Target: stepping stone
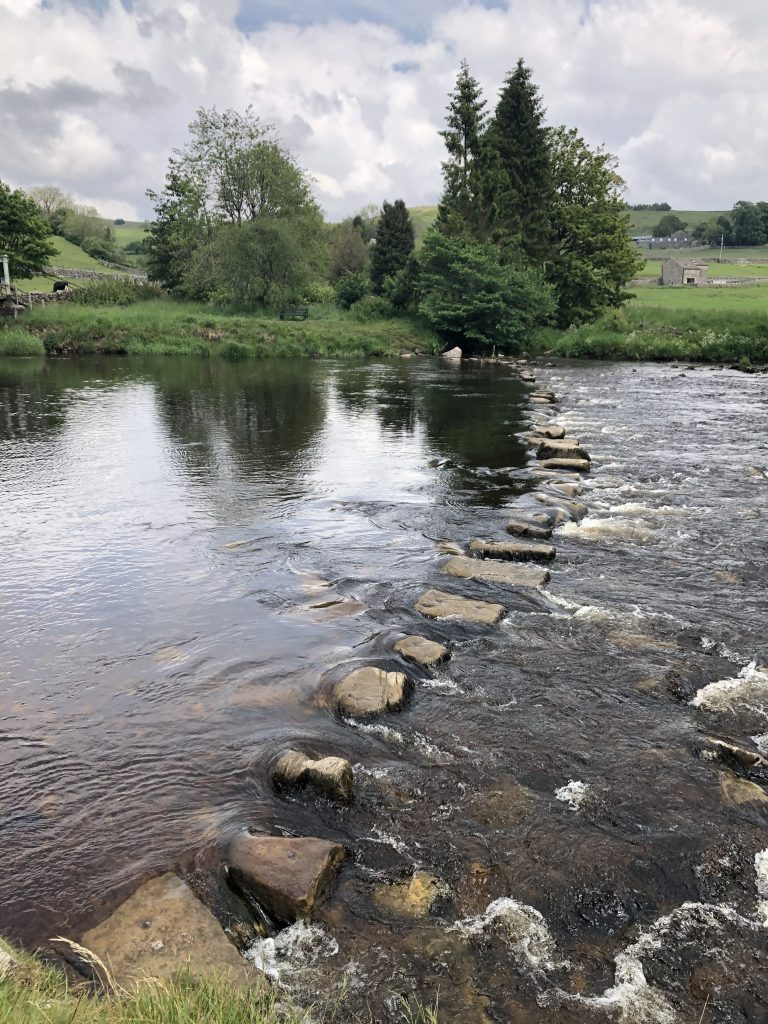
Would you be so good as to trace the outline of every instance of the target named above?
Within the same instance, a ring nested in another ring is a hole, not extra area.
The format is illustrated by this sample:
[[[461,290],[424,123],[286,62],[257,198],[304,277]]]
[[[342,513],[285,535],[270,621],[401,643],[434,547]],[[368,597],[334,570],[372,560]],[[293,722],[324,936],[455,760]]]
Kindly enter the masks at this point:
[[[530,402],[535,405],[549,405],[553,403],[549,399],[536,396],[531,396],[529,399]]]
[[[410,635],[394,643],[394,650],[406,658],[426,667],[432,667],[450,658],[450,653],[448,649],[440,644],[418,635]]]
[[[546,584],[550,579],[550,573],[544,568],[507,562],[500,562],[476,559],[464,556],[452,557],[443,567],[443,571],[457,577],[480,580],[512,586],[540,587]]]
[[[542,561],[549,562],[553,561],[556,555],[556,548],[552,545],[538,543],[514,542],[498,542],[474,539],[469,544],[470,551],[477,553],[483,557],[505,559],[516,561]]]
[[[523,370],[519,372],[519,379],[524,382],[531,383],[535,383],[535,378],[534,374],[529,371]]]
[[[272,773],[272,782],[278,789],[289,788],[310,787],[340,803],[350,803],[354,795],[354,777],[352,767],[349,761],[343,758],[332,756],[318,759],[314,759],[298,751],[290,750],[282,754]]]
[[[431,589],[423,594],[418,600],[415,606],[416,610],[427,617],[436,619],[451,618],[458,618],[468,622],[480,624],[491,625],[498,623],[505,613],[505,607],[499,604],[465,598],[446,593],[436,589]]]
[[[562,494],[570,498],[577,496],[581,493],[582,489],[580,483],[572,482],[557,481],[549,484],[550,489]]]
[[[553,391],[541,388],[531,393],[530,398],[541,398],[552,404],[558,402],[557,397]]]
[[[569,470],[576,472],[587,472],[591,469],[588,459],[556,457],[547,459],[541,462],[542,467],[546,469]]]
[[[324,899],[334,883],[344,861],[345,851],[343,846],[317,838],[290,838],[259,836],[243,833],[232,842],[228,851],[229,877],[239,889],[254,897],[270,916],[283,924],[310,917],[317,905]]]
[[[516,536],[526,536],[539,539],[546,539],[551,536],[552,530],[549,526],[541,523],[529,523],[522,520],[513,520],[508,521],[506,528],[507,532]],[[546,524],[546,516],[544,521]]]
[[[189,971],[193,977],[207,977],[215,973],[238,987],[257,982],[261,975],[244,961],[209,910],[196,897],[185,882],[173,873],[166,873],[145,883],[106,920],[83,935],[80,941],[108,966],[117,985],[130,990],[151,979],[169,980],[182,971]]]
[[[555,424],[545,423],[534,427],[534,433],[546,438],[555,439],[561,439],[565,437],[565,427]]]
[[[404,673],[387,671],[374,666],[366,666],[353,671],[333,687],[333,697],[339,711],[343,714],[361,718],[371,717],[386,711],[398,711],[405,705],[413,689],[413,684]]]
[[[588,511],[587,505],[581,502],[573,501],[567,499],[563,497],[558,497],[542,492],[534,492],[533,497],[538,501],[545,505],[553,503],[563,509],[575,519],[579,519],[586,515]]]
[[[540,443],[536,453],[539,460],[555,458],[576,458],[590,460],[587,450],[580,445],[577,440],[548,440]]]

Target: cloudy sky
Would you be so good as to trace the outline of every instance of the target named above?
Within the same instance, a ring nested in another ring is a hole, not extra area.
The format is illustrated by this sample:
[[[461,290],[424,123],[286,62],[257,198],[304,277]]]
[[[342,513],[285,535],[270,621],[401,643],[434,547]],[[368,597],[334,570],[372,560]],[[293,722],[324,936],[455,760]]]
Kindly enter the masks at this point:
[[[31,0],[0,0],[0,179],[19,187],[54,183],[111,217],[140,218],[151,213],[144,189],[161,186],[169,151],[185,142],[187,125],[199,105],[244,108],[251,102],[264,120],[276,123],[283,138],[316,180],[318,198],[331,219],[342,217],[367,203],[402,197],[411,205],[434,203],[439,192],[444,107],[463,56],[493,102],[505,74],[520,56],[533,67],[551,122],[577,126],[591,144],[604,144],[619,157],[632,202],[668,201],[677,208],[721,209],[740,199],[768,199],[768,23],[764,0],[448,0]]]

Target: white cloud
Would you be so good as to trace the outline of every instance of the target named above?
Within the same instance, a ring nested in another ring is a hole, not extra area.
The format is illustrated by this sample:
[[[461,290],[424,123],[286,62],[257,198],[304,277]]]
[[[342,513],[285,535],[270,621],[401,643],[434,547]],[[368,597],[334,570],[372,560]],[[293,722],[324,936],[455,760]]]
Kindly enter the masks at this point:
[[[762,0],[741,0],[734,11],[718,0],[541,0],[514,0],[491,7],[469,2],[430,5],[421,15],[425,30],[415,39],[404,30],[410,8],[395,1],[384,15],[371,2],[369,21],[345,21],[340,3],[330,4],[325,20],[303,25],[275,20],[247,34],[239,30],[236,2],[136,0],[130,11],[117,0],[98,10],[60,0],[47,4],[0,0],[0,17],[6,40],[0,72],[0,177],[20,186],[49,182],[90,198],[106,212],[132,216],[149,214],[144,188],[161,186],[168,153],[185,141],[187,125],[199,105],[244,106],[251,101],[266,121],[275,121],[303,165],[315,176],[319,199],[332,216],[342,215],[367,202],[402,196],[411,204],[434,202],[439,191],[444,109],[460,58],[466,55],[492,106],[504,76],[520,54],[533,68],[552,122],[576,125],[592,143],[604,143],[620,156],[631,198],[641,201],[665,200],[686,208],[726,208],[739,198],[766,198],[764,168],[768,162],[768,101],[764,96],[763,56],[768,38]]]

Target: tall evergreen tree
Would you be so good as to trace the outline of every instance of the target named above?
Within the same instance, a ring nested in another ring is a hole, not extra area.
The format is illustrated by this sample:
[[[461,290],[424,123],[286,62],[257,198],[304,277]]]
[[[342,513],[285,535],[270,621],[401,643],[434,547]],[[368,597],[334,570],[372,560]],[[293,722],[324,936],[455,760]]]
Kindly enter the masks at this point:
[[[394,203],[384,202],[378,224],[375,243],[370,258],[370,274],[373,290],[376,294],[381,294],[386,279],[392,277],[405,267],[415,244],[413,224],[408,210],[403,200],[398,198]]]
[[[442,164],[444,189],[438,208],[437,225],[442,234],[473,240],[484,240],[487,234],[488,212],[484,200],[483,176],[484,170],[484,135],[487,121],[486,102],[482,97],[480,85],[470,72],[467,62],[463,60],[447,110],[446,129],[440,132],[445,142],[449,158]]]
[[[547,130],[544,124],[544,109],[537,86],[533,83],[531,70],[519,59],[515,68],[506,78],[494,116],[488,127],[490,163],[486,200],[494,215],[494,237],[507,248],[521,251],[537,265],[543,265],[551,254],[552,242],[549,217],[553,188]]]

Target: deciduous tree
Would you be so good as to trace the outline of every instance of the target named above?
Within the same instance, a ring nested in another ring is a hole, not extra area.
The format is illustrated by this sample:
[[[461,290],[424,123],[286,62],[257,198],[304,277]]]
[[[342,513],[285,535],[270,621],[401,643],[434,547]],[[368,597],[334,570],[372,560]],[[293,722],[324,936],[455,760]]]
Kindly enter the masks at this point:
[[[36,202],[20,189],[14,190],[0,180],[0,255],[4,253],[9,256],[9,268],[12,279],[29,277],[40,273],[55,254],[56,250],[49,240],[49,226]]]

